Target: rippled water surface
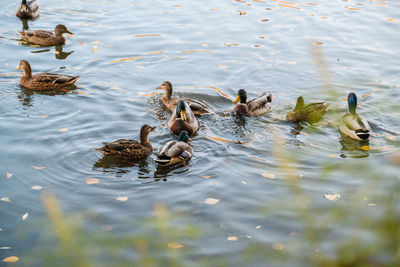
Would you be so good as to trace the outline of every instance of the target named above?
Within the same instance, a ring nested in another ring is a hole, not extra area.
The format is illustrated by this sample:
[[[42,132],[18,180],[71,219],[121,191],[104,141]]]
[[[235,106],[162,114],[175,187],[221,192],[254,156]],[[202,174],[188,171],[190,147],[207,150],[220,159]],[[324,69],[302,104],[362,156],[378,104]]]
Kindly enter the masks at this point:
[[[49,263],[61,242],[47,216],[52,213],[43,204],[44,192],[53,193],[65,216],[79,223],[79,235],[85,240],[77,244],[93,265],[117,263],[129,264],[155,252],[154,264],[224,264],[241,266],[264,264],[276,255],[280,264],[298,264],[299,246],[310,241],[302,215],[305,208],[311,221],[332,228],[303,254],[334,253],[333,243],[354,236],[368,236],[368,231],[358,228],[365,214],[378,214],[382,209],[379,198],[399,184],[400,81],[399,77],[400,5],[398,1],[239,1],[127,1],[85,0],[55,1],[41,0],[41,16],[33,21],[28,21],[29,29],[52,29],[58,24],[65,24],[72,33],[62,48],[43,48],[20,44],[17,31],[23,29],[23,22],[14,16],[19,1],[3,0],[0,17],[0,198],[0,248],[0,258],[16,255],[22,265]],[[156,150],[173,137],[166,126],[169,114],[161,105],[156,89],[165,80],[172,81],[176,95],[192,97],[208,103],[217,113],[199,118],[201,129],[193,138],[194,156],[188,164],[169,169],[159,169],[154,161]],[[102,155],[92,149],[105,142],[123,138],[138,138],[140,126],[146,123],[158,127],[150,136],[155,151],[147,160],[134,165],[102,160]],[[29,60],[34,72],[51,72],[80,75],[77,89],[59,92],[33,92],[19,86],[20,73],[14,70],[21,59]],[[370,121],[374,133],[369,142],[363,144],[340,137],[336,123],[347,110],[346,97],[351,90],[359,96],[359,112]],[[229,116],[233,101],[239,88],[246,88],[250,99],[265,91],[275,94],[271,113],[256,118],[236,119]],[[331,107],[321,122],[313,125],[295,125],[284,120],[286,113],[292,109],[299,94],[307,101],[328,101]],[[324,219],[338,206],[348,215],[335,223]],[[99,183],[87,185],[86,178],[97,178]],[[337,201],[329,201],[326,196],[341,194]],[[358,203],[358,215],[352,216],[354,203]],[[179,249],[172,248],[174,242],[184,246]],[[127,201],[117,201],[120,196],[128,197]],[[41,186],[42,190],[33,190],[32,186]]]

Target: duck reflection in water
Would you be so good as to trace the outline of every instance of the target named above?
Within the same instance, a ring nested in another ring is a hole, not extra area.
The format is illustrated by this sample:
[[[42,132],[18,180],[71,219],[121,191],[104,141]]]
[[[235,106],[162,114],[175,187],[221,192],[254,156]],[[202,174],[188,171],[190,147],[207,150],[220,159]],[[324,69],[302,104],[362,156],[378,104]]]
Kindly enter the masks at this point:
[[[348,137],[342,134],[341,133],[341,138],[340,143],[342,146],[341,151],[342,149],[342,152],[340,156],[343,158],[348,158],[346,157],[353,158],[364,158],[369,157],[369,154],[368,149],[364,149],[369,147],[369,142],[368,140],[362,141],[356,140]]]
[[[140,172],[149,173],[150,171],[148,167],[148,164],[147,159],[142,159],[138,161],[123,160],[119,157],[111,156],[105,156],[101,158],[98,161],[93,164],[93,169],[97,169],[102,168],[104,173],[105,172],[109,172],[126,173],[130,172],[130,170],[124,168],[129,168],[131,167],[138,166]]]
[[[157,166],[157,168],[155,172],[154,173],[154,177],[155,181],[161,181],[159,180],[167,181],[167,177],[170,176],[177,174],[181,174],[186,172],[189,170],[188,163],[185,162],[183,163],[170,166]]]
[[[54,52],[56,59],[62,60],[66,59],[69,55],[75,52],[76,51],[64,52],[63,49],[63,45],[57,45],[56,47],[55,45],[55,50]],[[45,49],[35,51],[31,51],[31,53],[38,53],[51,52],[51,49],[47,48]]]
[[[72,90],[76,89],[76,86],[71,87],[64,89],[50,90],[40,91],[36,91],[29,89],[25,88],[21,86],[21,88],[20,92],[17,97],[23,106],[28,107],[29,107],[33,106],[33,99],[35,94],[48,95],[46,96],[64,95],[68,93]]]

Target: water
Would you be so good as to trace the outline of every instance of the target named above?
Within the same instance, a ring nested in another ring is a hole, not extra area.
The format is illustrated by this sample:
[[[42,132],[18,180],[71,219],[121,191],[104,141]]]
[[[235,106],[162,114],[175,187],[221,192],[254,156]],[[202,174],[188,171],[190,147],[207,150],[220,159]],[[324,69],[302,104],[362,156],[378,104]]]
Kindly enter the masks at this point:
[[[395,164],[399,149],[400,113],[399,104],[399,3],[395,1],[327,1],[323,2],[243,1],[103,1],[97,0],[41,1],[41,15],[37,20],[28,22],[30,29],[51,29],[62,22],[74,33],[62,48],[40,48],[19,44],[17,32],[24,24],[14,16],[18,1],[5,0],[0,21],[0,134],[0,184],[0,197],[8,197],[12,203],[0,201],[0,245],[12,248],[0,250],[0,258],[16,255],[23,265],[49,263],[48,254],[59,255],[49,249],[58,244],[42,201],[42,192],[53,192],[65,215],[80,223],[84,241],[79,245],[93,264],[108,264],[110,254],[116,253],[116,263],[128,264],[143,257],[135,238],[144,235],[151,254],[161,263],[171,258],[168,243],[177,242],[184,245],[177,255],[183,264],[211,264],[258,265],[280,255],[293,255],[276,259],[282,264],[297,264],[298,248],[308,240],[301,214],[307,206],[316,225],[330,225],[332,232],[319,238],[309,255],[321,251],[330,255],[339,241],[353,236],[368,237],[368,230],[360,229],[358,223],[381,211],[380,198],[398,186],[399,166]],[[218,112],[200,118],[201,129],[193,139],[194,157],[187,165],[166,170],[157,168],[154,159],[157,150],[172,137],[165,125],[170,115],[160,105],[161,94],[150,95],[166,79],[173,83],[176,95],[196,98],[211,105]],[[138,138],[139,127],[146,123],[158,128],[150,136],[155,152],[145,161],[135,165],[104,161],[100,153],[93,151],[104,142],[124,138]],[[80,76],[77,89],[58,93],[40,93],[20,88],[15,68],[21,59],[29,60],[34,72],[54,72]],[[368,144],[342,139],[337,129],[337,120],[347,111],[345,98],[350,91],[356,91],[361,105],[357,110],[371,122],[374,134]],[[217,88],[234,99],[239,88],[246,88],[250,99],[265,91],[275,94],[271,113],[260,117],[236,120],[230,116],[231,101],[212,88]],[[302,129],[285,121],[285,114],[292,109],[299,94],[307,101],[329,101],[331,109],[320,123]],[[171,217],[170,230],[161,231],[147,221],[160,220],[156,215],[161,203]],[[341,221],[323,221],[339,206],[347,216]],[[329,193],[342,195],[333,203],[322,196]],[[104,247],[95,246],[99,235],[105,235]],[[194,237],[184,232],[191,226],[199,231]],[[100,179],[98,184],[86,185],[86,178]],[[220,200],[214,205],[205,204],[207,198]],[[126,202],[116,201],[119,196],[129,197]],[[43,187],[41,191],[31,190],[36,185]],[[362,150],[361,145],[368,145],[372,150]],[[21,220],[28,211],[28,219]]]

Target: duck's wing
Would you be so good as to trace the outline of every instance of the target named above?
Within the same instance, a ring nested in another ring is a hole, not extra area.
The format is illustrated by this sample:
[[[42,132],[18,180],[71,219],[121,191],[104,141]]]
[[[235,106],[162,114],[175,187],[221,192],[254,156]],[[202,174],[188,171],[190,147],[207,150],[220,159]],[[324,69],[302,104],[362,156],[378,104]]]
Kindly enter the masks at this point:
[[[46,73],[39,73],[33,76],[32,75],[32,80],[38,83],[47,83],[57,85],[67,85],[75,83],[77,79],[81,76],[73,76],[60,74]]]
[[[270,111],[273,97],[272,94],[268,94],[265,92],[258,96],[258,97],[251,100],[246,103],[248,110],[249,115],[254,116],[258,116],[267,112]]]
[[[33,13],[34,17],[38,15],[39,13],[39,0],[32,0],[27,3],[27,5],[29,10]]]
[[[24,31],[27,37],[31,38],[44,39],[54,38],[56,36],[51,32],[43,30],[36,30],[34,31]]]

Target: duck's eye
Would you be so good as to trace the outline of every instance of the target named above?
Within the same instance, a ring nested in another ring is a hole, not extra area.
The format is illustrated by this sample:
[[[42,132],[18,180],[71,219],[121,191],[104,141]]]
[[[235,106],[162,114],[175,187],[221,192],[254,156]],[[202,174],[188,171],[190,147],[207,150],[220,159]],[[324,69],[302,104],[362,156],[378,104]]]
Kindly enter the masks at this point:
[[[272,102],[272,100],[271,96],[267,96],[267,100],[268,102]]]

